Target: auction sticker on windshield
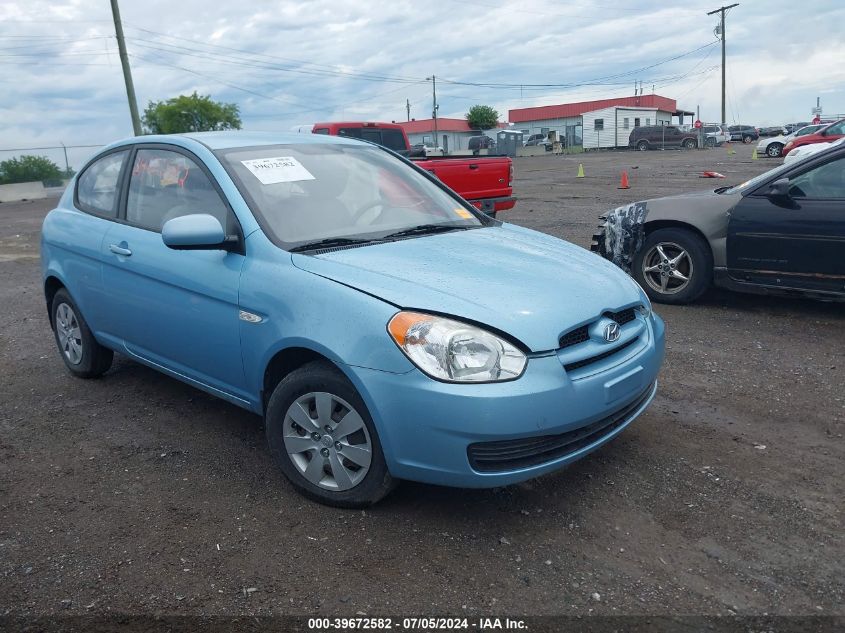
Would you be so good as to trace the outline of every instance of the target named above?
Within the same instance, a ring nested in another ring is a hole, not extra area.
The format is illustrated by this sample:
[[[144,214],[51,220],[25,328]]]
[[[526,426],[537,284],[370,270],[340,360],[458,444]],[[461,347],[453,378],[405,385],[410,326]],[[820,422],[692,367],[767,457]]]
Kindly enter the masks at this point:
[[[314,176],[293,157],[273,157],[240,161],[244,166],[258,178],[263,185],[309,180],[315,180]]]

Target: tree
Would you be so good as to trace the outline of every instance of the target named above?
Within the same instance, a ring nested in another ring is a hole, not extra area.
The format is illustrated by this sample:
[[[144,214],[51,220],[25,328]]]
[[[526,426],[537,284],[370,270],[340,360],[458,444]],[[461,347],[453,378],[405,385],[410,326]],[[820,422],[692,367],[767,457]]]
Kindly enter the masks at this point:
[[[0,162],[0,184],[8,184],[39,181],[53,181],[60,180],[64,174],[54,162],[43,156],[23,155],[19,158],[14,158]]]
[[[470,108],[469,112],[465,115],[470,128],[480,130],[492,129],[497,127],[499,114],[497,111],[490,106],[484,105],[475,105]]]
[[[207,131],[241,129],[241,121],[237,104],[213,101],[209,96],[200,96],[195,92],[191,95],[181,95],[166,101],[150,102],[143,114],[142,121],[146,132],[152,134],[166,134],[196,131]]]

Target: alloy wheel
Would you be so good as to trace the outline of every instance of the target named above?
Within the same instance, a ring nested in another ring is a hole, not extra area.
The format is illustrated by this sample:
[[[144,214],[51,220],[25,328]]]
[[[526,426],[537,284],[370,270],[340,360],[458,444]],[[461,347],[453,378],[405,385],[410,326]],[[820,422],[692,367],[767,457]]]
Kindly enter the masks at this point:
[[[662,294],[676,294],[688,286],[694,273],[694,268],[692,259],[686,250],[674,242],[661,242],[652,247],[646,254],[642,261],[642,268],[643,278],[653,290]]]
[[[331,491],[342,491],[351,489],[362,481],[369,470],[372,459],[373,445],[367,428],[360,414],[348,402],[333,394],[325,392],[311,392],[297,398],[289,407],[284,420],[284,445],[290,459],[301,475],[312,484]]]
[[[56,323],[56,331],[60,347],[63,353],[71,364],[77,365],[81,362],[83,354],[83,349],[80,325],[75,313],[71,307],[66,303],[61,303],[57,308],[55,317]]]

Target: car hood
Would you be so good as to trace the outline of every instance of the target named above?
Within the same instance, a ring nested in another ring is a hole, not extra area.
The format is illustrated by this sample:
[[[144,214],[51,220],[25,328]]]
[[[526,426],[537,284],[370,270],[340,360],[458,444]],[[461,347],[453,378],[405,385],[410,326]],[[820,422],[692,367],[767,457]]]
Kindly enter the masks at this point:
[[[515,337],[533,352],[556,349],[563,333],[595,318],[605,311],[614,310],[644,301],[642,292],[633,280],[609,262],[584,249],[544,234],[511,225],[502,225],[431,235],[314,255],[292,254],[292,263],[299,268],[360,290],[402,308],[444,314],[486,325]]]

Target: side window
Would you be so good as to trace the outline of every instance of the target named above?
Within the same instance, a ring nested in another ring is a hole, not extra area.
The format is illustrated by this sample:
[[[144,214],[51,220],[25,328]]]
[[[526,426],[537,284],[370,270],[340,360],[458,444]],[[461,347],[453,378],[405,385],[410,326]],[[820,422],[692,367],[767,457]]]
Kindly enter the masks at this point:
[[[604,120],[602,119],[595,119],[594,122],[594,129],[598,131],[599,130],[603,130],[604,128]]]
[[[789,192],[792,197],[812,199],[845,199],[845,157],[818,166],[791,179]]]
[[[630,118],[627,117],[623,118],[623,129],[629,129],[629,119]]]
[[[313,131],[314,134],[320,134],[326,135],[330,134],[328,128],[318,128],[314,130]]]
[[[838,123],[831,126],[826,131],[826,135],[830,136],[833,135],[841,135],[845,134],[845,121],[843,121]]]
[[[118,193],[120,182],[120,176],[123,164],[129,152],[127,150],[109,154],[90,165],[79,177],[77,181],[76,198],[81,209],[88,212],[114,218],[117,214]]]
[[[155,149],[141,149],[137,153],[133,164],[126,209],[126,220],[135,226],[154,231],[160,231],[164,223],[173,218],[193,214],[209,214],[218,218],[228,235],[236,231],[234,219],[209,179],[193,160],[178,152]]]
[[[640,119],[641,118],[638,117],[634,118],[634,126],[636,127],[640,127],[641,123]]]

